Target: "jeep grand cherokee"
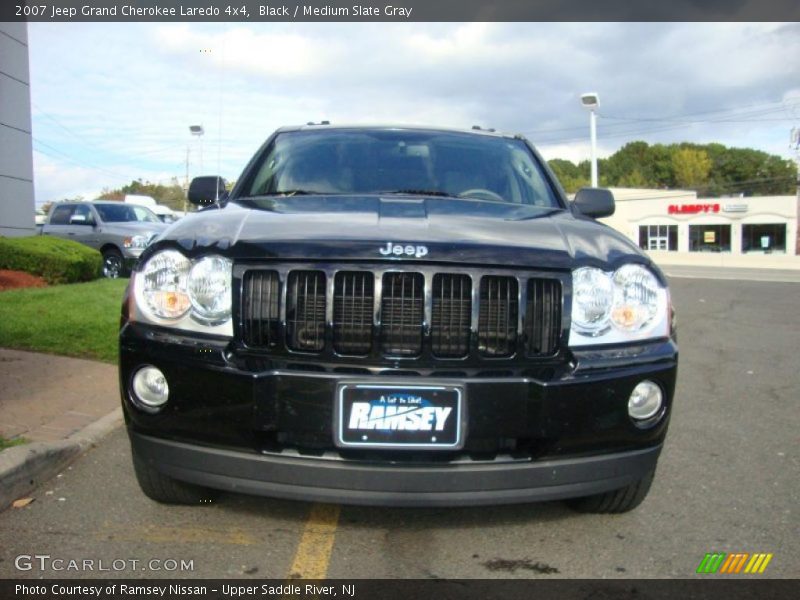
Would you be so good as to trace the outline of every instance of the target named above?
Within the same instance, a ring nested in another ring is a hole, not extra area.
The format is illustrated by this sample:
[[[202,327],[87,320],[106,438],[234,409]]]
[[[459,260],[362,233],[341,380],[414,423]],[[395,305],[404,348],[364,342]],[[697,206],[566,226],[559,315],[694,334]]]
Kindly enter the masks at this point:
[[[637,507],[649,490],[670,417],[677,365],[669,295],[664,275],[632,242],[594,219],[614,213],[613,197],[607,190],[583,188],[571,203],[540,156],[524,138],[482,130],[466,131],[402,127],[336,127],[325,124],[279,129],[259,150],[228,195],[220,177],[196,178],[190,188],[190,201],[207,206],[172,226],[143,252],[126,293],[120,336],[120,385],[136,474],[143,492],[157,501],[191,503],[209,499],[213,489],[303,500],[409,506],[488,504],[563,499],[585,511],[620,512]]]

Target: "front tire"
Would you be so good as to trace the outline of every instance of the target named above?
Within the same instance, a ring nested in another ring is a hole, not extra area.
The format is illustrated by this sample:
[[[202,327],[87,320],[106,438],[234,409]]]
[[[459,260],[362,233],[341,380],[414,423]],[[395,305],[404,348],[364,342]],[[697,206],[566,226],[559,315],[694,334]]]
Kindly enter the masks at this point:
[[[103,270],[102,270],[104,277],[113,279],[121,277],[124,273],[124,262],[122,254],[118,250],[111,248],[104,251],[102,256],[103,260]]]
[[[142,459],[133,455],[133,462],[134,470],[140,488],[145,495],[156,502],[167,504],[180,504],[185,505],[208,504],[216,498],[216,492],[209,489],[180,481],[164,475]]]
[[[567,505],[579,512],[605,514],[616,514],[631,511],[640,505],[646,497],[650,489],[655,473],[655,467],[640,479],[625,487],[607,492],[590,496],[568,500]]]

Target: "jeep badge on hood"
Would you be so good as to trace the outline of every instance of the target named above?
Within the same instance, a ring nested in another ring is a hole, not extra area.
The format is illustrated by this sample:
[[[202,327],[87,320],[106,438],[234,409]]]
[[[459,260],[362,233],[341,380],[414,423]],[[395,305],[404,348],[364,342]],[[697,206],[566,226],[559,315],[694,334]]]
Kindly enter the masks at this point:
[[[423,245],[399,244],[394,244],[391,242],[387,242],[386,246],[378,250],[383,256],[388,256],[393,254],[397,256],[414,256],[417,258],[422,258],[428,254],[428,248]]]

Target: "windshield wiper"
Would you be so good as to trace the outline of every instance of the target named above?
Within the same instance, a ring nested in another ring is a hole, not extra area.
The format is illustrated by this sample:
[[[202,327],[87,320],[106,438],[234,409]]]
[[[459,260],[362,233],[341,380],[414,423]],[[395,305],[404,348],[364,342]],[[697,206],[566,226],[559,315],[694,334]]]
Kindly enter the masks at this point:
[[[303,195],[331,195],[331,192],[322,192],[313,190],[303,189],[294,189],[290,190],[281,190],[260,194],[258,196],[276,196],[289,197]]]
[[[451,197],[455,197],[451,194],[438,190],[412,189],[402,189],[400,190],[391,190],[376,192],[380,195],[411,195],[428,196]]]
[[[559,208],[550,208],[548,209],[543,209],[542,211],[537,213],[516,218],[506,219],[508,221],[519,221],[530,220],[545,217],[553,214],[559,212],[561,212],[565,209]]]

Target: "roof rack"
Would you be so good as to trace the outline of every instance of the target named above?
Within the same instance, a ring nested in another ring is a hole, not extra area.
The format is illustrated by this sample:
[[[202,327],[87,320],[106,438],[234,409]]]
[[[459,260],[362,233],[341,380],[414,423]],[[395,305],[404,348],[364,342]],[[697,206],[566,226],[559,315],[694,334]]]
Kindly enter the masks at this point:
[[[330,125],[330,121],[328,120],[324,120],[317,123],[311,121],[307,122],[308,127],[309,126],[326,125]]]

